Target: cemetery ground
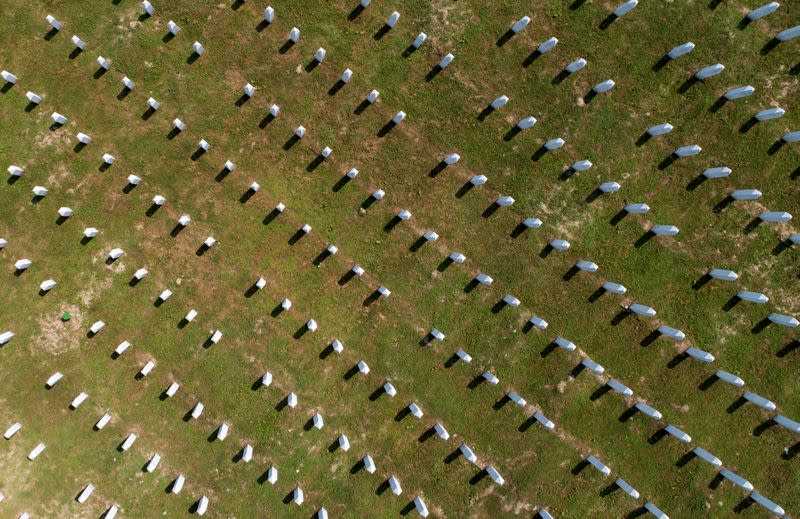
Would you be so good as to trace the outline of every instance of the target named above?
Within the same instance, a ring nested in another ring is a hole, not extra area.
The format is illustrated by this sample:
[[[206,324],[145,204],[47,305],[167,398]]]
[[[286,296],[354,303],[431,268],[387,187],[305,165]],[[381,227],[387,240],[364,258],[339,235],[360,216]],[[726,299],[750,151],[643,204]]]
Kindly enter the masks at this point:
[[[0,92],[0,158],[25,170],[0,182],[0,321],[15,336],[0,348],[0,430],[19,422],[21,430],[0,447],[0,516],[100,517],[116,504],[122,517],[189,516],[206,495],[210,517],[314,517],[323,506],[332,517],[416,517],[415,496],[437,517],[534,517],[542,508],[556,517],[637,517],[649,501],[671,517],[769,517],[773,515],[691,451],[702,447],[793,517],[800,513],[800,434],[775,423],[776,414],[800,421],[798,329],[769,322],[770,313],[800,317],[800,265],[795,222],[758,222],[764,210],[800,214],[800,144],[781,137],[798,130],[799,38],[777,43],[774,35],[800,23],[800,5],[788,1],[762,20],[742,21],[760,3],[741,0],[647,1],[613,22],[608,16],[621,1],[374,0],[361,11],[356,0],[272,1],[274,21],[264,22],[265,2],[159,1],[151,17],[133,0],[65,2],[4,0],[0,5],[0,67],[20,78]],[[690,80],[699,69],[722,62],[725,71],[703,81]],[[667,51],[689,40],[697,45],[690,54],[665,61]],[[747,84],[756,88],[748,97],[724,102],[724,92]],[[776,106],[786,110],[784,117],[755,123],[755,113]],[[748,390],[777,404],[771,412],[741,398]],[[647,128],[668,121],[675,129],[666,135],[644,138]],[[708,279],[712,267],[736,271],[735,282]],[[765,305],[735,298],[740,289],[768,295]],[[687,338],[678,342],[654,331],[661,325],[679,328]],[[644,401],[664,415],[658,420],[629,410]],[[759,200],[731,201],[736,189],[759,189]],[[612,469],[607,477],[581,460],[592,454]],[[705,178],[704,170],[725,165],[733,171],[727,178]],[[690,346],[714,355],[709,365],[684,354]],[[611,377],[633,389],[631,398],[607,389]],[[670,158],[677,147],[701,145],[697,156]],[[662,431],[669,423],[692,436],[688,444]],[[745,380],[736,388],[713,375],[721,369]],[[676,236],[653,236],[653,224],[678,226]],[[656,309],[652,319],[626,310],[634,302]],[[512,37],[506,31],[525,14],[532,22]],[[563,67],[582,56],[587,67],[567,76]],[[608,280],[628,288],[623,296],[599,289]],[[608,180],[621,183],[618,193],[600,193],[596,188]],[[591,87],[610,78],[616,85],[609,91],[592,95]],[[554,35],[559,44],[540,56],[533,50]],[[614,483],[619,477],[641,493],[635,500]],[[648,214],[625,214],[629,203],[647,203]],[[600,375],[580,365],[585,356],[606,368]],[[476,465],[458,453],[462,441],[476,452]],[[595,273],[573,268],[580,259],[600,265]],[[518,120],[536,116],[536,126],[515,132]],[[558,136],[565,146],[545,153],[543,143]],[[533,418],[536,410],[556,424],[552,432]],[[553,345],[558,336],[577,344],[575,352]],[[91,482],[95,492],[82,504],[75,497]],[[511,100],[496,111],[486,107],[501,94]],[[534,314],[550,323],[544,331],[527,322]],[[404,410],[412,401],[425,413],[419,420]],[[490,464],[503,476],[502,486],[484,472]],[[170,492],[179,473],[187,479],[180,494]],[[378,469],[370,474],[360,460],[369,453]],[[155,452],[162,458],[154,472],[143,470]],[[381,28],[395,9],[401,16],[392,29]],[[431,429],[438,421],[451,435],[444,441]],[[386,482],[394,474],[403,492],[395,496]],[[417,50],[409,46],[422,30],[429,38]],[[47,448],[32,462],[27,454],[42,441]],[[522,408],[505,396],[511,390],[528,401]],[[479,272],[494,278],[488,287],[472,281]],[[119,447],[132,431],[138,438],[127,452]],[[44,382],[57,371],[64,379],[48,390]],[[571,243],[565,252],[547,245],[558,238]],[[76,410],[68,406],[81,391],[89,396]],[[516,199],[509,208],[494,205],[499,195]],[[579,159],[593,162],[587,171],[569,169]],[[113,418],[99,431],[93,426],[106,411]],[[227,439],[214,438],[222,422],[230,425]],[[51,125],[53,111],[68,117],[65,125]],[[291,502],[296,486],[305,492],[301,506]],[[408,117],[394,127],[387,124],[401,109]],[[455,250],[467,256],[463,264],[446,260]],[[435,66],[449,52],[455,60],[443,70]],[[146,377],[136,375],[150,359],[156,366]],[[336,447],[340,433],[349,437],[349,451]],[[301,30],[297,44],[286,43],[293,26]],[[49,13],[63,24],[57,32],[44,19]],[[499,303],[507,293],[522,301],[518,306]],[[520,226],[531,217],[542,219],[539,229]],[[398,390],[393,398],[380,389],[387,380]],[[70,39],[74,33],[87,43],[80,53]],[[253,445],[252,461],[241,460],[244,445]],[[371,106],[363,101],[373,88],[381,94]],[[199,419],[189,416],[197,401],[205,405]],[[123,340],[132,344],[121,356],[112,353]],[[112,61],[109,71],[98,68],[98,55]],[[39,106],[25,98],[28,90],[43,97]],[[33,264],[22,272],[13,265],[25,257]],[[58,282],[50,292],[39,291],[47,278]],[[500,380],[495,386],[481,376],[487,369]],[[181,383],[174,397],[164,395],[171,382]],[[258,383],[267,370],[274,378],[267,388]],[[290,391],[299,397],[296,408],[285,405]],[[310,421],[317,411],[325,421],[319,430]],[[461,348],[473,358],[468,364],[454,355]],[[452,152],[461,156],[452,166],[441,163]],[[420,237],[430,229],[440,237],[426,243]],[[470,185],[475,174],[489,178],[485,185]],[[277,467],[278,482],[268,482],[268,468]],[[407,222],[394,217],[404,208],[413,214]],[[87,226],[100,230],[92,240],[83,237]],[[320,46],[328,52],[322,63],[313,60]],[[33,197],[34,186],[47,187],[47,196]],[[74,216],[59,218],[60,207],[73,208]],[[182,30],[169,37],[170,19]],[[93,139],[79,146],[78,131]],[[357,263],[364,276],[347,275]]]

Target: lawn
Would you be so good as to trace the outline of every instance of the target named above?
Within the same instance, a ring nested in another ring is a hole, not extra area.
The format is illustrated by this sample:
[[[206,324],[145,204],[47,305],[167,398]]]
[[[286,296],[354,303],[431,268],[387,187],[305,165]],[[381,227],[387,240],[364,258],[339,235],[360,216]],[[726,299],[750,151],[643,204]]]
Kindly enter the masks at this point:
[[[25,173],[0,181],[0,310],[0,331],[16,334],[0,351],[0,430],[20,421],[21,431],[0,446],[2,517],[99,517],[115,504],[123,517],[190,516],[205,495],[210,517],[311,517],[323,506],[332,517],[417,517],[412,500],[420,495],[433,517],[533,517],[541,507],[557,517],[637,517],[649,500],[671,517],[771,517],[752,497],[690,451],[701,446],[793,517],[800,513],[800,435],[774,423],[776,414],[800,421],[797,329],[764,323],[772,312],[800,318],[800,265],[795,222],[755,224],[763,210],[800,214],[800,147],[780,137],[799,128],[800,38],[774,45],[775,34],[800,23],[800,6],[788,1],[763,20],[741,22],[760,2],[738,0],[648,1],[609,24],[615,1],[374,0],[360,11],[355,0],[274,0],[275,21],[265,24],[263,2],[159,1],[150,17],[132,0],[66,2],[6,0],[0,4],[0,66],[20,79],[0,92],[0,157]],[[687,40],[697,44],[692,53],[665,63],[664,53]],[[787,110],[783,118],[751,124],[754,114],[772,106]],[[774,412],[741,401],[746,390],[776,403]],[[722,103],[724,92],[747,84],[756,89],[749,97]],[[725,71],[704,81],[689,81],[695,72],[718,62]],[[662,324],[683,330],[686,340],[676,342],[654,332]],[[739,290],[764,293],[770,301],[758,305],[735,298]],[[706,279],[711,267],[737,272],[734,282]],[[730,202],[736,189],[759,189],[759,200]],[[581,461],[591,453],[612,469],[607,477]],[[677,147],[701,145],[701,154],[669,161]],[[628,410],[643,401],[662,413],[658,420]],[[646,140],[645,129],[667,121],[675,130]],[[741,389],[713,377],[721,369],[744,379]],[[685,356],[690,346],[713,354],[710,365]],[[612,377],[634,390],[631,398],[606,389]],[[669,423],[692,436],[688,444],[662,432]],[[504,33],[525,14],[532,22],[509,40]],[[582,56],[589,65],[565,78],[563,67]],[[705,168],[730,167],[728,178],[704,179]],[[652,236],[654,224],[678,226],[676,236]],[[634,302],[657,310],[651,319],[626,310]],[[623,296],[597,290],[608,280],[627,287]],[[531,53],[553,35],[560,43],[544,55]],[[619,477],[641,493],[635,500],[613,483]],[[648,214],[624,214],[628,203],[647,203]],[[462,441],[476,452],[475,465],[457,453]],[[552,345],[559,335],[578,345],[572,353]],[[584,356],[604,366],[602,375],[581,367]],[[595,261],[598,272],[575,271],[577,260]],[[619,181],[618,193],[597,194],[599,184]],[[532,418],[537,410],[556,424],[551,432]],[[97,489],[82,505],[75,498],[89,482]],[[393,474],[402,484],[402,495],[394,495],[385,481]],[[543,143],[559,136],[564,147],[544,154]],[[517,121],[536,116],[536,126],[514,133]],[[534,314],[550,323],[545,331],[526,324]],[[594,96],[591,87],[610,78],[616,85]],[[40,441],[48,446],[34,462],[25,457]],[[491,464],[506,480],[499,486],[484,471]],[[395,9],[402,16],[389,31],[380,29]],[[169,493],[177,474],[187,477],[181,493]],[[74,411],[68,405],[82,390],[90,397]],[[425,413],[419,420],[403,410],[412,401]],[[490,112],[485,107],[502,94],[509,104]],[[429,38],[417,51],[408,46],[423,30]],[[407,119],[387,131],[386,124],[402,109]],[[128,452],[118,448],[131,431],[138,437]],[[162,460],[153,473],[143,469],[155,452]],[[92,427],[106,411],[113,417],[102,431]],[[66,125],[52,128],[52,111],[68,117]],[[510,208],[493,206],[499,195],[516,199]],[[44,383],[57,370],[65,377],[49,390]],[[187,415],[198,401],[206,407],[197,421]],[[431,428],[438,421],[451,435],[442,441]],[[567,252],[547,246],[555,238],[570,242]],[[38,285],[51,277],[58,286],[42,295]],[[378,469],[370,474],[360,460],[369,453]],[[143,379],[136,374],[151,359],[157,367]],[[472,281],[479,272],[494,278],[490,287]],[[569,169],[579,159],[593,162],[586,172]],[[519,227],[530,216],[543,220],[540,228]],[[434,66],[449,52],[455,60],[442,71]],[[522,408],[507,399],[511,390],[528,401]],[[223,421],[231,428],[226,440],[214,439]],[[520,306],[497,304],[505,294],[519,298]],[[76,147],[78,131],[91,135],[92,143]],[[445,260],[453,251],[467,256],[463,265]],[[69,41],[74,33],[87,43],[82,53]],[[336,448],[339,434],[349,437],[350,451]],[[291,503],[296,486],[304,490],[304,504]],[[163,392],[174,380],[182,386],[170,399]],[[44,98],[39,106],[28,105],[28,90]],[[34,263],[22,273],[13,267],[23,257]],[[298,43],[286,44],[292,27],[301,29]],[[98,70],[97,56],[112,60],[109,71]],[[58,221],[58,208],[71,207],[75,215]],[[253,446],[252,461],[239,459],[244,445]],[[274,376],[269,388],[257,383],[266,370]],[[453,166],[439,164],[451,152],[461,157]],[[322,430],[310,425],[317,411],[325,418]],[[388,379],[397,390],[393,398],[380,389]],[[453,355],[460,348],[473,358],[468,365]],[[126,339],[132,346],[119,357],[113,350]],[[88,330],[99,319],[107,325],[93,337]],[[34,185],[50,190],[43,199],[33,198]],[[284,405],[290,391],[299,397],[295,409]],[[500,379],[494,386],[481,377],[487,369]],[[64,25],[49,33],[48,13]],[[440,235],[435,242],[419,240],[428,229]],[[114,262],[106,257],[117,246],[126,253]],[[374,104],[362,102],[374,88],[381,93]],[[82,239],[87,226],[101,231],[94,239]],[[175,225],[184,213],[193,221],[183,230]],[[475,174],[489,178],[485,185],[470,187]],[[278,482],[266,481],[269,467],[278,468]],[[327,49],[323,63],[312,63],[319,47]],[[101,167],[104,152],[117,158],[112,166]],[[207,251],[199,247],[209,235],[218,241]],[[354,73],[347,84],[337,83],[347,67]],[[394,218],[402,208],[413,214],[407,222]],[[142,267],[150,273],[138,283],[131,278]],[[301,140],[290,138],[300,124],[307,129]],[[124,75],[136,83],[132,91],[121,88]],[[364,276],[347,275],[355,264],[365,268]],[[376,296],[381,284],[392,291],[388,299]],[[433,327],[445,333],[444,341],[431,340]],[[370,368],[365,376],[354,367],[363,359]],[[155,195],[167,198],[163,207],[151,207]],[[190,324],[182,319],[192,308],[199,314]],[[170,19],[182,30],[167,38]],[[248,82],[256,87],[251,99],[242,94]],[[176,116],[187,126],[171,132]],[[200,138],[212,146],[199,154]],[[147,111],[150,96],[161,106]],[[332,243],[337,254],[320,255]]]

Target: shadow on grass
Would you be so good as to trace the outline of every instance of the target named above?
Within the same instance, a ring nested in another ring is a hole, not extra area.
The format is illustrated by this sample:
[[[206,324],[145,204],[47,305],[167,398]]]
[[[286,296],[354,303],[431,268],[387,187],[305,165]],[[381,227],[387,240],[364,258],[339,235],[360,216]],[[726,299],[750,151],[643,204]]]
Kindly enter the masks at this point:
[[[355,20],[364,10],[365,9],[359,2],[348,15],[348,20],[351,21]]]
[[[538,49],[536,49],[528,55],[523,61],[522,64],[523,68],[527,68],[533,64],[537,59],[543,55]]]
[[[800,349],[800,339],[794,339],[782,348],[776,352],[776,357],[782,358],[790,354],[796,350]]]

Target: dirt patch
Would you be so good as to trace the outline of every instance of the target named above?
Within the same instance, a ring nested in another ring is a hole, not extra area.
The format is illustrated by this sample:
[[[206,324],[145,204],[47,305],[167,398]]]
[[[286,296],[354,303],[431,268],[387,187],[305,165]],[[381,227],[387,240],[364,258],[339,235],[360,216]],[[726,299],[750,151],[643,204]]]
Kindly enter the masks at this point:
[[[110,263],[106,263],[109,257],[108,254],[111,249],[103,250],[95,254],[92,258],[92,264],[103,263],[105,268],[115,273],[125,272],[126,266],[123,259],[118,259]],[[90,290],[93,286],[98,284],[94,280],[89,284],[89,288],[82,293],[81,297]],[[102,284],[107,285],[102,288],[109,288],[112,282],[111,279],[106,279]]]
[[[677,410],[683,413],[687,413],[690,411],[690,407],[686,404],[680,405],[673,404],[672,407]]]
[[[60,187],[62,181],[71,175],[70,171],[68,170],[66,165],[60,162],[55,168],[55,170],[48,176],[47,181],[47,186],[51,189],[55,188]]]
[[[39,131],[34,138],[34,145],[36,148],[43,149],[53,147],[61,148],[67,146],[71,138],[71,134],[65,128],[59,129],[61,130],[54,131],[47,129]]]
[[[788,291],[781,290],[780,304],[778,306],[778,310],[791,315],[795,315],[800,314],[800,296]]]
[[[244,77],[242,73],[235,69],[229,69],[225,71],[226,83],[236,92],[243,91],[244,87],[247,82]]]
[[[448,48],[453,46],[453,42],[459,40],[464,34],[471,21],[472,13],[468,6],[464,3],[450,0],[433,0],[431,4],[431,29],[430,34],[435,35],[430,38],[432,43],[438,48],[446,47]]]
[[[99,295],[105,290],[111,287],[112,283],[112,278],[107,278],[103,280],[99,280],[95,277],[92,277],[86,285],[85,289],[79,293],[78,298],[83,306],[89,306],[94,300]]]
[[[16,441],[16,445],[10,445],[5,452],[3,462],[4,470],[8,469],[8,473],[4,474],[3,481],[3,493],[7,496],[23,495],[35,491],[35,478],[31,473],[36,471],[32,468],[35,464],[26,463],[27,461],[26,457],[29,449],[23,448],[21,442]],[[47,509],[56,510],[56,504],[51,508]],[[57,517],[68,517],[65,515],[60,515]]]
[[[430,510],[432,511],[434,516],[443,518],[447,516],[445,514],[443,509],[439,506],[431,506],[429,505]]]
[[[476,94],[482,91],[480,87],[473,82],[469,77],[469,76],[458,69],[455,69],[454,75],[457,81],[471,91]]]
[[[116,42],[123,41],[127,39],[131,39],[134,35],[134,30],[142,24],[138,19],[140,14],[140,11],[136,9],[130,9],[120,16],[119,15],[118,23],[114,26],[118,33],[114,38]],[[153,23],[157,23],[157,19],[156,21]]]
[[[718,335],[720,344],[725,344],[728,339],[737,335],[737,330],[731,326],[724,326],[719,328],[717,334]]]
[[[502,505],[505,512],[511,513],[516,516],[520,515],[524,512],[530,513],[534,511],[535,507],[531,504],[526,502],[521,501],[517,501],[517,502],[505,504]]]
[[[44,314],[37,320],[41,334],[33,337],[32,345],[36,348],[46,351],[55,356],[80,347],[80,339],[84,326],[84,318],[79,306],[68,306],[63,309],[72,315],[68,322],[61,321],[61,311]]]

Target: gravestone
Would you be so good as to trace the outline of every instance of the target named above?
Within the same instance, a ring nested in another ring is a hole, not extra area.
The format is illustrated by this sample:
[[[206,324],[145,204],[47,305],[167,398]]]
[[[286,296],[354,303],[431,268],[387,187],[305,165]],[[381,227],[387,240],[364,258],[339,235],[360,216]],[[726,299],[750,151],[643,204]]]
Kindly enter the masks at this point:
[[[754,93],[755,89],[749,85],[733,88],[725,92],[724,98],[730,101],[746,97]]]
[[[662,324],[657,329],[658,333],[676,341],[683,341],[686,337],[684,332],[679,329],[675,328]]]
[[[682,158],[691,156],[695,156],[702,152],[702,148],[698,145],[685,145],[687,146],[682,146],[676,149],[673,153],[676,157]]]
[[[26,97],[32,105],[38,105],[42,102],[42,98],[38,95],[31,91],[26,92]]]
[[[537,47],[537,51],[541,54],[546,53],[556,47],[559,41],[557,37],[551,37],[543,42]]]
[[[730,195],[731,198],[738,201],[747,201],[756,200],[761,198],[762,194],[759,190],[755,189],[742,189],[733,191]]]
[[[530,217],[525,219],[522,223],[522,225],[526,228],[531,229],[535,229],[540,228],[543,222],[538,218],[532,217]]]
[[[797,37],[800,36],[800,24],[791,28],[782,31],[775,36],[775,40],[782,42],[788,41]]]
[[[172,20],[168,20],[167,26],[169,33],[173,36],[177,36],[178,34],[181,30],[180,26]]]
[[[635,409],[649,417],[655,420],[661,420],[663,416],[662,413],[653,407],[643,402],[637,402],[634,406]]]
[[[779,517],[785,517],[785,510],[780,506],[776,503],[763,496],[759,492],[753,491],[749,496],[752,500],[760,505],[769,511],[773,514]]]
[[[549,430],[555,430],[555,424],[549,419],[540,411],[537,410],[533,416],[536,421],[544,427]]]
[[[669,133],[673,130],[673,126],[668,123],[662,123],[650,127],[647,131],[648,134],[653,137],[663,135]]]
[[[691,42],[686,42],[671,49],[667,54],[670,59],[675,59],[684,55],[691,53],[695,48],[695,44]]]
[[[605,369],[602,365],[599,364],[587,357],[585,357],[581,362],[582,366],[596,374],[600,374],[604,373]]]
[[[593,86],[592,90],[595,94],[599,94],[607,92],[614,88],[615,84],[614,80],[609,79],[601,82]]]
[[[624,384],[619,381],[615,379],[610,379],[607,383],[608,386],[618,393],[626,397],[631,397],[634,391]]]
[[[565,142],[562,138],[555,138],[547,141],[543,146],[548,151],[552,151],[560,148],[564,146]]]
[[[52,28],[52,30],[57,31],[61,30],[62,26],[61,22],[57,20],[57,19],[53,16],[49,14],[45,16],[48,23]]]
[[[148,0],[144,0],[140,5],[146,15],[151,17],[153,16],[155,11],[153,6]]]
[[[800,325],[800,321],[790,315],[779,314],[775,313],[771,313],[767,318],[772,322],[781,326],[785,326],[788,328],[796,328]]]
[[[493,110],[496,110],[508,103],[509,99],[506,95],[501,95],[492,101],[490,105]]]
[[[570,341],[560,336],[553,340],[555,345],[567,351],[571,352],[576,350],[576,345]]]
[[[66,117],[61,114],[57,112],[52,112],[51,117],[55,124],[62,125],[62,126],[66,124],[68,120]]]
[[[743,398],[757,406],[762,408],[768,411],[775,411],[777,407],[775,403],[761,396],[756,394],[749,391],[745,391],[742,396]]]
[[[737,293],[737,297],[743,301],[751,302],[758,304],[764,304],[768,302],[769,298],[765,294],[751,291],[742,290]]]
[[[500,474],[493,465],[489,465],[486,469],[486,472],[495,484],[502,486],[505,482],[504,478]]]
[[[785,109],[778,107],[764,109],[756,113],[754,117],[757,121],[765,121],[770,120],[777,119],[781,117],[785,114]]]
[[[442,70],[448,67],[450,63],[454,60],[454,55],[450,53],[448,53],[443,57],[437,65],[438,68]]]
[[[535,327],[540,330],[546,330],[549,325],[547,321],[546,321],[540,317],[533,315],[528,321],[531,326]]]
[[[572,74],[583,69],[587,65],[587,61],[583,58],[578,58],[573,61],[566,66],[564,70],[567,74]]]
[[[618,18],[624,15],[634,9],[638,4],[638,0],[627,0],[621,4],[613,11],[613,15]]]
[[[460,349],[456,351],[455,355],[462,361],[467,364],[468,364],[472,361],[472,357],[466,352],[462,349]]]
[[[195,513],[200,516],[205,515],[208,508],[209,502],[209,498],[204,495],[199,498],[196,504]]]
[[[402,488],[400,483],[398,479],[393,475],[388,478],[387,482],[393,494],[398,495],[398,496],[402,494]]]
[[[723,370],[717,370],[714,375],[720,380],[727,383],[740,388],[744,386],[745,382],[738,376]]]
[[[152,473],[157,467],[161,460],[161,454],[155,453],[148,462],[145,467],[145,472]]]
[[[666,425],[663,430],[683,443],[690,443],[692,440],[691,436],[686,433],[680,429],[670,424]]]
[[[519,33],[522,30],[527,27],[531,20],[529,16],[524,16],[513,24],[510,30],[515,34]]]
[[[9,85],[14,85],[18,81],[18,77],[12,73],[6,70],[2,70],[1,72],[0,70],[0,77]]]
[[[585,458],[585,461],[597,470],[604,476],[610,475],[611,469],[596,457],[594,455],[590,455]]]
[[[104,413],[99,420],[95,423],[94,428],[99,431],[103,429],[110,421],[112,417],[110,413]]]
[[[165,394],[167,398],[172,398],[177,392],[181,385],[176,382],[172,382],[165,391]]]
[[[712,65],[705,67],[695,73],[694,77],[698,80],[705,80],[718,74],[722,72],[726,67],[720,63],[717,63]]]
[[[762,222],[774,223],[784,223],[790,221],[792,218],[792,214],[785,212],[773,212],[767,211],[760,213],[759,218]]]
[[[105,70],[106,71],[110,69],[111,65],[111,61],[107,59],[102,56],[98,56],[96,60],[101,69]]]
[[[622,479],[621,478],[617,478],[614,483],[620,489],[634,499],[638,499],[640,495],[638,491]]]
[[[421,496],[416,496],[413,501],[416,510],[418,514],[422,517],[427,517],[429,514],[426,504],[422,500]]]
[[[733,170],[725,166],[721,167],[714,167],[705,169],[703,173],[704,177],[709,179],[722,178],[730,176]]]

